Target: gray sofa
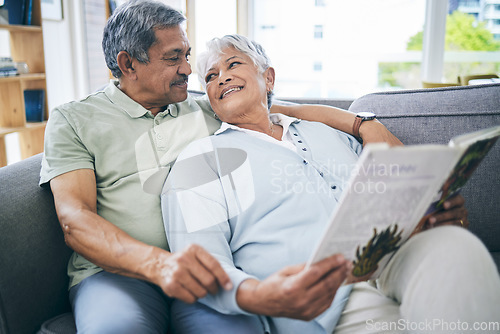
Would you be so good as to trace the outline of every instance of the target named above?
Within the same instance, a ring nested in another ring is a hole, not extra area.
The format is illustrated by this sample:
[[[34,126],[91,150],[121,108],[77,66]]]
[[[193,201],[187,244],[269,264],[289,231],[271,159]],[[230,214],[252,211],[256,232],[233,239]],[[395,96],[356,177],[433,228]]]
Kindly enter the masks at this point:
[[[38,187],[41,154],[0,169],[0,334],[46,333],[75,333],[74,323],[68,303],[66,265],[71,252],[66,245],[55,213],[52,195],[49,189]],[[445,143],[455,135],[500,124],[500,84],[431,89],[370,94],[355,100],[348,109],[356,112],[363,111],[374,111],[383,123],[406,144],[431,143]],[[471,225],[470,230],[484,241],[500,269],[500,191],[500,178],[498,174],[500,163],[500,144],[497,144],[465,188],[462,194],[466,197]],[[317,102],[335,105],[331,100],[296,100],[292,102]]]

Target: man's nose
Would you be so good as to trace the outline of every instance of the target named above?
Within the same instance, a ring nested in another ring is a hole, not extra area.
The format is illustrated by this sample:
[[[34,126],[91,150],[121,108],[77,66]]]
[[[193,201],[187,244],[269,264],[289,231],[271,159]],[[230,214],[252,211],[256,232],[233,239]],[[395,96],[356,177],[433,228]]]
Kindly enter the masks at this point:
[[[179,66],[178,71],[179,74],[185,75],[187,76],[191,74],[192,72],[191,66],[187,60],[187,59],[183,61],[183,63]]]

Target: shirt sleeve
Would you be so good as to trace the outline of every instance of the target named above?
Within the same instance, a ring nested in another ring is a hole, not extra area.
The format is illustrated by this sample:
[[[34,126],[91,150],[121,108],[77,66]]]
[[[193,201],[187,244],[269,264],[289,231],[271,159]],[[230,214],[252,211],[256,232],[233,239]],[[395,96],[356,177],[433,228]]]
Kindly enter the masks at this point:
[[[69,119],[60,109],[56,108],[51,113],[45,133],[44,146],[44,153],[40,175],[40,185],[44,185],[55,177],[68,172],[79,169],[94,169],[94,159],[83,143],[76,128],[76,124]]]
[[[227,206],[215,159],[211,158],[210,151],[195,142],[182,152],[171,171],[162,191],[161,202],[163,218],[168,241],[172,252],[179,251],[191,244],[197,244],[201,246],[216,258],[229,276],[233,284],[233,290],[227,291],[222,289],[215,295],[208,295],[199,301],[223,314],[250,314],[240,308],[236,300],[236,293],[239,286],[244,280],[254,277],[237,268],[234,263],[230,244],[231,236],[231,229],[229,224]]]

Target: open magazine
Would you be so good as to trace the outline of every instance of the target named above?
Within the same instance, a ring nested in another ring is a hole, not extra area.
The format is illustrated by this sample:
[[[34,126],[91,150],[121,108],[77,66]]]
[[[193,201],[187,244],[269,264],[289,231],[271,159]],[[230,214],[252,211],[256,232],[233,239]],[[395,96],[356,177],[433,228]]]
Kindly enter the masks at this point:
[[[390,147],[385,144],[377,144],[367,145],[363,151],[325,231],[308,264],[312,264],[336,253],[342,253],[349,260],[353,262],[353,269],[346,283],[376,278],[399,247],[414,233],[421,229],[429,214],[442,208],[443,202],[462,188],[500,135],[500,125],[487,129],[455,137],[446,145],[433,144]]]

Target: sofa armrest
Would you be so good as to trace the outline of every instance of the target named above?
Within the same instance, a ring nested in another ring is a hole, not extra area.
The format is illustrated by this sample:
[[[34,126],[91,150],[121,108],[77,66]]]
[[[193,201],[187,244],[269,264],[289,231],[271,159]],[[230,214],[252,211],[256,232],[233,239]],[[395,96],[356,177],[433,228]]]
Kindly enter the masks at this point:
[[[34,333],[46,319],[70,310],[67,291],[68,283],[66,268],[71,251],[65,244],[63,234],[58,222],[50,189],[42,188],[38,185],[41,162],[41,154],[0,169],[0,182],[1,186],[0,197],[0,265],[0,333]]]

